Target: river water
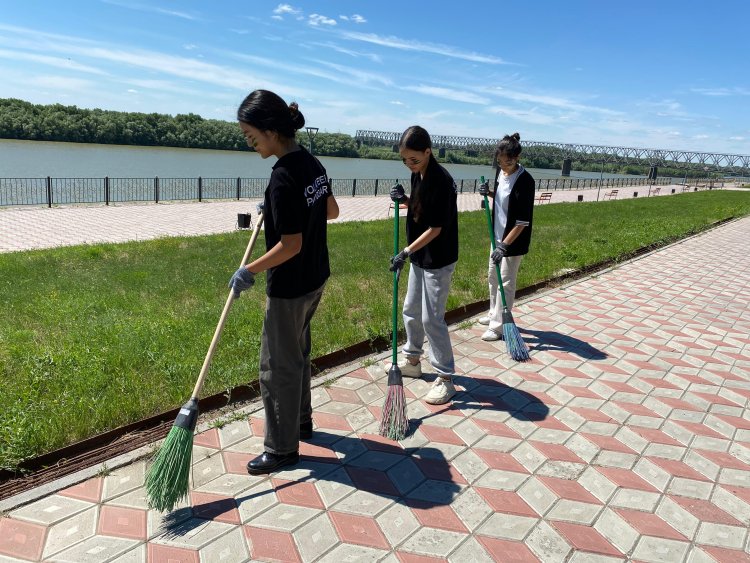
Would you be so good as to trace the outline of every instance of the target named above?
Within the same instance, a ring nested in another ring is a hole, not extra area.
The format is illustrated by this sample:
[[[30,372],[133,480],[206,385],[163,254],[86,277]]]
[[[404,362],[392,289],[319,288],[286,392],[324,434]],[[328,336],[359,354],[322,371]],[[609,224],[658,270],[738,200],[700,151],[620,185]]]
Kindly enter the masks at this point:
[[[276,159],[272,157],[264,160],[256,153],[248,151],[229,151],[164,147],[150,147],[33,141],[0,140],[0,178],[102,178],[106,176],[113,178],[238,178],[267,178]],[[399,161],[329,157],[319,157],[331,178],[342,179],[385,179],[408,178],[408,169]],[[455,180],[491,177],[494,171],[488,166],[445,164]],[[560,177],[560,170],[528,169],[536,179]],[[572,178],[599,178],[599,172],[571,171]],[[626,176],[604,173],[605,178],[621,178]]]

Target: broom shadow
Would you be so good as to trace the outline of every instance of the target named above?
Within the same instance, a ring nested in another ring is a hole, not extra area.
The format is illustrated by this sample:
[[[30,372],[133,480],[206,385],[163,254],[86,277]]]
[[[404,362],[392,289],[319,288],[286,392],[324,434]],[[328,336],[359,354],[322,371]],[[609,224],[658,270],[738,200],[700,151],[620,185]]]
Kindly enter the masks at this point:
[[[449,463],[441,450],[430,446],[405,448],[396,443],[390,444],[365,438],[338,435],[316,430],[312,439],[305,442],[321,447],[325,447],[344,455],[336,462],[331,464],[331,458],[312,455],[301,455],[300,463],[287,469],[291,471],[303,469],[309,472],[306,476],[295,478],[272,488],[252,492],[256,485],[248,491],[239,495],[176,510],[166,515],[163,520],[160,537],[172,539],[184,536],[211,521],[236,509],[243,503],[259,499],[305,482],[327,482],[355,488],[356,490],[387,498],[416,510],[426,510],[439,506],[449,505],[462,490],[464,486],[456,482]],[[363,464],[356,464],[357,458],[369,454],[372,459]],[[275,479],[285,480],[285,470],[270,475]],[[419,421],[411,420],[410,425],[410,435],[418,427]]]
[[[524,340],[531,349],[537,351],[560,351],[572,353],[584,359],[591,360],[603,360],[609,357],[606,353],[593,346],[589,343],[569,335],[553,331],[539,331],[518,327],[519,332],[524,335]],[[529,334],[531,338],[525,336]]]

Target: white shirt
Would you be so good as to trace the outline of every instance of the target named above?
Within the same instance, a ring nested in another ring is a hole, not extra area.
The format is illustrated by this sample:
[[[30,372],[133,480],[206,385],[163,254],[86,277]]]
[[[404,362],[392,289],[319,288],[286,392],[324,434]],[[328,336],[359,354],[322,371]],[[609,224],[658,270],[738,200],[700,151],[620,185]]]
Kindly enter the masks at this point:
[[[502,172],[498,175],[494,198],[495,203],[494,208],[494,231],[496,244],[502,241],[506,227],[509,203],[509,197],[512,189],[517,179],[524,170],[523,166],[519,164],[518,169],[509,176]]]

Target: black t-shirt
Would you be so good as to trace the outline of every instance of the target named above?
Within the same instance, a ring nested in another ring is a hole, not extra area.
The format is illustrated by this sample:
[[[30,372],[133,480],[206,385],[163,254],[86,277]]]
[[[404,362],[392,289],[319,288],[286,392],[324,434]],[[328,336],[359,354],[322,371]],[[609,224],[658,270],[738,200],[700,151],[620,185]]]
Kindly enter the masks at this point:
[[[413,242],[430,227],[441,227],[441,233],[424,247],[411,254],[410,258],[412,262],[425,269],[435,269],[444,267],[458,261],[457,187],[451,175],[431,156],[423,179],[418,172],[411,175],[411,189],[406,228],[408,244]]]
[[[270,250],[280,241],[282,235],[302,234],[301,252],[282,264],[267,271],[267,295],[271,297],[286,298],[300,297],[319,288],[330,275],[327,241],[327,199],[332,193],[326,171],[322,164],[304,148],[300,148],[281,157],[274,166],[264,198],[264,212],[266,249]]]

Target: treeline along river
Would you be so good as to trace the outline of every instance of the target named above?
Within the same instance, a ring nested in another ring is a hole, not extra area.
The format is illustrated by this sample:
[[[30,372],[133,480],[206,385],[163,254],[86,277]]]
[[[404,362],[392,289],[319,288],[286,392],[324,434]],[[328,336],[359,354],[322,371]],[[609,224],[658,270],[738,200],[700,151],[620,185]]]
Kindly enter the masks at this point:
[[[269,175],[275,158],[263,160],[258,154],[250,151],[234,151],[73,143],[7,140],[0,140],[0,205],[11,205],[24,202],[15,200],[22,196],[10,194],[22,183],[7,181],[11,179],[36,179],[39,187],[47,177],[55,178],[57,184],[79,192],[89,186],[99,186],[102,182],[86,182],[84,179],[141,180],[140,184],[148,186],[149,196],[145,198],[129,198],[120,200],[154,200],[151,194],[154,177],[161,179],[164,186],[175,185],[176,180],[204,178],[207,185],[228,184],[232,186],[229,197],[233,197],[238,178],[252,187],[253,194]],[[319,157],[330,177],[338,184],[351,186],[353,178],[364,185],[373,185],[375,179],[388,184],[396,180],[408,181],[408,170],[400,161],[356,158]],[[458,182],[462,180],[468,186],[482,176],[491,177],[493,173],[492,167],[447,163],[446,167]],[[55,198],[56,203],[80,201],[104,201],[101,196],[87,198],[83,193],[72,199],[66,193]],[[529,169],[536,179],[560,178],[560,170]],[[571,179],[598,179],[600,174],[595,172],[572,171]],[[603,178],[638,178],[642,177],[609,174],[605,173]],[[387,193],[387,189],[381,186],[379,193]],[[193,194],[185,199],[197,199]],[[34,185],[25,181],[22,185]],[[162,199],[181,199],[168,197]]]

